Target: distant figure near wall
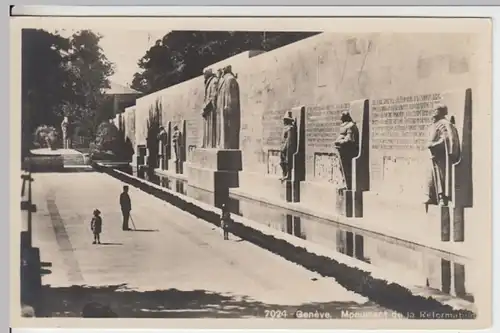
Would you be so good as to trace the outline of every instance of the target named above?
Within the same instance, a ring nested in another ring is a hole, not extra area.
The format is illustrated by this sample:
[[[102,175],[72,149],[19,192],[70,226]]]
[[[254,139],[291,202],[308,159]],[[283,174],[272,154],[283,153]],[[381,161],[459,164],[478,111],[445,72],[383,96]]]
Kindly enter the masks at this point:
[[[173,128],[172,142],[174,150],[175,156],[175,161],[178,162],[182,160],[182,133],[179,129],[177,125],[176,124]]]
[[[219,83],[217,92],[216,113],[215,147],[221,149],[239,149],[240,117],[240,104],[239,85],[234,74],[233,75],[231,66],[226,66],[222,71],[222,76]]]
[[[202,111],[203,123],[204,121],[202,148],[211,148],[215,147],[215,135],[216,113],[216,108],[217,90],[219,78],[215,75],[211,69],[206,69],[203,74],[204,76],[205,88],[204,103]]]
[[[342,111],[341,118],[340,133],[334,144],[339,153],[342,167],[347,189],[350,190],[352,186],[352,159],[358,155],[359,151],[359,131],[357,126],[350,115],[349,111]]]
[[[66,149],[71,149],[72,144],[71,142],[71,138],[72,134],[71,131],[72,127],[68,117],[66,116],[65,116],[61,124],[61,128],[63,136],[63,148]]]
[[[427,147],[430,153],[430,161],[427,179],[426,193],[427,199],[424,203],[427,205],[447,205],[449,200],[451,200],[451,168],[453,164],[459,161],[461,153],[460,148],[460,143],[457,128],[445,117],[448,113],[448,109],[446,105],[440,104],[435,108],[433,116],[433,123],[429,128]]]
[[[166,130],[162,125],[159,129],[159,132],[157,136],[157,139],[159,143],[158,147],[159,147],[158,155],[159,154],[160,156],[161,154],[163,159],[165,157],[163,156],[167,150],[167,144],[168,134]]]
[[[293,118],[291,112],[287,112],[283,120],[284,127],[282,141],[280,151],[280,165],[282,169],[282,175],[281,180],[289,180],[291,177],[291,173],[293,166],[293,155],[296,150],[296,126]]]

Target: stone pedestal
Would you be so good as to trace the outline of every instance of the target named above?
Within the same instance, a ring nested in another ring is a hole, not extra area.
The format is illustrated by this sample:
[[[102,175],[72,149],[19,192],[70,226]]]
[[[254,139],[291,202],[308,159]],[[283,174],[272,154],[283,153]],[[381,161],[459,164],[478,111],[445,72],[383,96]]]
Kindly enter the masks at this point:
[[[322,145],[318,145],[318,131],[322,131],[325,124],[309,119],[309,123],[314,123],[306,129],[305,135],[309,137],[305,150],[307,163],[306,177],[300,183],[300,203],[309,208],[316,210],[348,217],[363,217],[363,192],[370,190],[369,166],[370,132],[369,101],[364,99],[353,101],[349,104],[350,114],[358,129],[359,139],[359,150],[345,155],[345,151],[339,151],[333,147],[333,140],[327,144],[332,148],[326,148]],[[335,128],[339,124],[329,123],[327,127]],[[341,109],[338,109],[336,117],[341,117]],[[317,174],[317,170],[322,171]]]
[[[133,160],[132,164],[138,169],[145,165],[146,161],[147,149],[145,145],[138,145],[136,148],[136,152],[133,156]]]
[[[187,191],[188,195],[202,201],[220,208],[223,203],[228,202],[229,188],[239,187],[238,176],[238,172],[242,170],[242,155],[240,150],[226,150],[197,148],[192,153],[189,161],[185,163],[185,172],[188,180]]]
[[[165,160],[163,155],[161,154],[159,155],[158,156],[158,164],[159,164],[158,168],[162,170],[166,169],[165,168]]]
[[[407,201],[397,197],[384,195],[380,193],[370,192],[364,192],[364,206],[365,216],[371,220],[393,230],[400,229],[404,229],[405,233],[412,235],[417,239],[423,239],[434,243],[454,241],[462,241],[459,236],[463,235],[463,229],[456,226],[461,225],[463,209],[447,206],[441,206],[431,205],[426,208],[417,198],[411,201]]]
[[[186,162],[181,161],[177,161],[173,159],[169,159],[168,161],[168,165],[167,166],[169,171],[173,173],[179,174],[183,174],[185,169],[184,166]]]
[[[340,214],[341,215],[348,217],[353,217],[353,209],[354,205],[353,200],[354,202],[353,197],[356,192],[351,190],[337,190],[336,197],[335,195],[336,200],[335,204],[336,212]]]

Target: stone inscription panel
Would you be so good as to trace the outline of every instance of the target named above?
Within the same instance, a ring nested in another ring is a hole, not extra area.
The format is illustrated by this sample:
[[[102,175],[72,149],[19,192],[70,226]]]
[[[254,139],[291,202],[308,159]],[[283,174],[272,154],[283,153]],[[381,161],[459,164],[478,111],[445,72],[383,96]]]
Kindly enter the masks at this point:
[[[338,103],[340,104],[321,105],[308,107],[306,111],[305,137],[306,149],[306,179],[314,181],[326,181],[333,183],[342,182],[342,177],[339,177],[339,166],[340,160],[337,164],[334,154],[336,151],[334,143],[338,135],[341,122],[340,118],[343,111],[347,111],[350,107],[350,103]]]
[[[341,123],[340,118],[342,111],[349,110],[350,103],[345,103],[341,104],[334,104],[330,105],[309,107],[306,114],[306,144],[309,150],[316,152],[331,152],[334,148],[334,143],[339,133],[339,128]]]
[[[196,145],[188,145],[187,150],[187,160],[191,161],[192,159],[193,153],[196,148]]]
[[[372,119],[371,134],[371,141],[372,149],[383,150],[417,150],[422,151],[427,150],[425,146],[428,126],[432,123],[432,115],[434,106],[441,100],[441,94],[437,93],[412,96],[400,96],[396,98],[378,99],[371,102],[371,115]]]
[[[424,188],[426,180],[426,172],[429,162],[429,156],[426,145],[428,128],[432,121],[433,108],[443,99],[440,93],[431,93],[422,95],[406,96],[399,96],[395,98],[375,99],[371,101],[371,146],[372,150],[370,160],[372,189],[377,192],[386,194],[390,198],[396,198],[401,201],[416,202],[421,202],[424,194]]]
[[[340,158],[339,154],[335,153],[316,153],[314,156],[314,178],[318,180],[323,180],[333,184],[336,189],[344,188],[346,184],[344,175],[342,171],[342,167]]]
[[[284,126],[283,123],[283,118],[289,109],[281,109],[279,110],[274,110],[265,112],[262,119],[263,132],[262,136],[264,146],[275,147],[280,147],[283,133]]]
[[[382,163],[382,176],[384,184],[383,187],[385,193],[399,197],[404,197],[419,202],[418,200],[422,199],[425,193],[425,180],[429,159],[424,157],[419,158],[419,156],[396,156],[383,156]]]
[[[282,172],[280,164],[280,151],[278,150],[269,150],[268,153],[268,164],[267,173],[271,175],[281,176]]]
[[[198,145],[199,137],[200,137],[199,133],[198,122],[193,119],[189,119],[191,120],[186,120],[186,133],[183,135],[186,135],[186,145],[188,146],[193,145],[197,146]],[[181,123],[180,122],[179,126],[183,124]],[[181,130],[182,132],[182,128],[180,128]]]

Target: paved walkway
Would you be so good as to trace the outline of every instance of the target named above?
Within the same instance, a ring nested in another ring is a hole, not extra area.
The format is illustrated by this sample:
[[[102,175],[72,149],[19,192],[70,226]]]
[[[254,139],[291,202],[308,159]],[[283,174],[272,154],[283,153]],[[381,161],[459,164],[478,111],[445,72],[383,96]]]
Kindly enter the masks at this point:
[[[285,309],[290,317],[296,310],[309,311],[326,311],[333,317],[340,317],[341,310],[349,309],[360,312],[384,310],[376,305],[367,303],[367,299],[344,289],[331,278],[324,278],[234,236],[228,241],[224,241],[220,232],[213,226],[135,188],[130,188],[133,209],[132,216],[138,231],[121,231],[121,216],[118,199],[123,183],[102,173],[33,174],[33,199],[38,208],[33,220],[33,243],[40,248],[45,274],[43,278],[46,316],[78,316],[84,304],[91,301],[106,303],[121,317],[223,317],[228,318],[249,317],[265,317],[267,310]],[[101,209],[103,220],[102,245],[93,245],[90,224],[91,213],[95,207]]]

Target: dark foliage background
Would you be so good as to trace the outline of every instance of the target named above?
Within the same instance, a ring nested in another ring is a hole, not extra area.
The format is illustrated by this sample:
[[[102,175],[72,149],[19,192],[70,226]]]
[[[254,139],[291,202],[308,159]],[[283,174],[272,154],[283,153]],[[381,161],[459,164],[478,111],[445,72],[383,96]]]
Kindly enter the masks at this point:
[[[144,93],[151,93],[168,87],[201,75],[203,68],[209,65],[248,50],[260,50],[269,51],[317,34],[317,32],[281,32],[215,31],[171,31],[155,43],[138,62],[141,71],[135,74],[131,87]]]
[[[102,89],[110,87],[108,79],[114,72],[113,64],[108,60],[99,45],[102,36],[88,30],[78,31],[68,38],[39,29],[23,29],[22,34],[22,88],[22,145],[23,157],[33,145],[32,135],[37,127],[44,125],[53,127],[59,132],[62,119],[64,115],[69,116],[74,128],[73,133],[93,139],[98,125],[108,117],[109,113],[102,110],[110,107]]]

